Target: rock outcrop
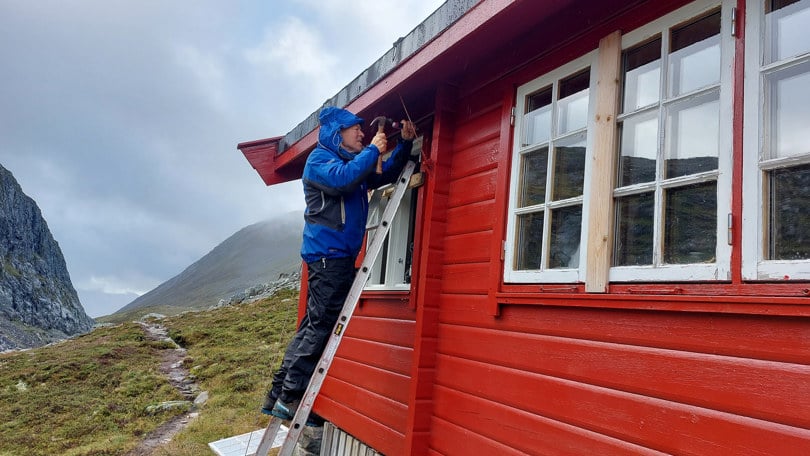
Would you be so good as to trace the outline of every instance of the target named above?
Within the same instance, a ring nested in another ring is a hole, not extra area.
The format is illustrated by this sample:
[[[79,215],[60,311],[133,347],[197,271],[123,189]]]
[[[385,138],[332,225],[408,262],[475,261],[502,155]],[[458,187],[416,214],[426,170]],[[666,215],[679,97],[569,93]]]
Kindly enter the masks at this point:
[[[89,331],[94,325],[94,320],[87,316],[72,285],[60,247],[53,237],[36,203],[24,193],[14,177],[8,170],[0,165],[0,351],[39,346]]]

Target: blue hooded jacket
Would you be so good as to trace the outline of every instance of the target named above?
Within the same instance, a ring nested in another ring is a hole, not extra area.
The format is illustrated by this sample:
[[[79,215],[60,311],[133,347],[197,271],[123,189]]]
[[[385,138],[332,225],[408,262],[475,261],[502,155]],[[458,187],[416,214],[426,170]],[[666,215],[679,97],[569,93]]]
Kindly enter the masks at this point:
[[[356,257],[361,249],[368,213],[368,190],[394,182],[399,175],[410,154],[412,141],[401,139],[389,159],[383,163],[383,174],[375,174],[377,160],[380,154],[376,146],[370,144],[356,155],[341,148],[340,130],[363,123],[363,119],[346,110],[334,107],[326,107],[319,114],[320,125],[318,145],[310,154],[305,165],[302,178],[306,203],[305,223],[301,253],[303,260],[307,263],[325,258]]]

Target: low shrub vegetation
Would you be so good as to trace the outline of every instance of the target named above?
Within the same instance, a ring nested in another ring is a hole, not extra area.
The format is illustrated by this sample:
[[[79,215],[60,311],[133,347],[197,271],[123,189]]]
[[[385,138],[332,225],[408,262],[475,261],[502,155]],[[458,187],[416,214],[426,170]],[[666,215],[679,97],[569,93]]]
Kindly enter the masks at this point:
[[[184,411],[171,410],[155,414],[147,411],[147,407],[164,402],[184,399],[159,370],[163,351],[174,347],[164,342],[150,340],[137,323],[124,323],[116,326],[98,328],[83,336],[47,347],[0,355],[0,456],[23,455],[52,455],[71,456],[124,455],[135,451],[145,436]],[[252,303],[178,315],[160,321],[169,331],[169,336],[187,350],[185,365],[196,379],[201,391],[208,391],[209,398],[189,424],[168,443],[154,450],[154,456],[212,455],[207,442],[252,431],[265,426],[268,421],[258,412],[264,393],[295,329],[298,291],[283,291],[272,298]]]

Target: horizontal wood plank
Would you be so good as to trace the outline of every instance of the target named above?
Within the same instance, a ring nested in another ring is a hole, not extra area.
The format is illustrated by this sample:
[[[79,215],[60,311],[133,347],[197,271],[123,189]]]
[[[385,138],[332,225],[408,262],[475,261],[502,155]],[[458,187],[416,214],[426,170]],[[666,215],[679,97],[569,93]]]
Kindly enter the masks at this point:
[[[498,403],[443,387],[437,387],[435,398],[435,416],[491,439],[499,440],[504,432],[510,432],[516,436],[509,441],[515,443],[517,449],[531,455],[561,454],[578,455],[663,455],[663,453],[635,445],[549,419]]]
[[[447,229],[446,233],[448,236],[466,233],[471,233],[479,231],[492,231],[496,213],[494,199],[490,199],[449,209],[447,212]]]
[[[713,354],[804,364],[810,364],[810,322],[804,318],[782,317],[763,317],[746,315],[703,314],[679,312],[554,307],[555,299],[546,300],[543,307],[503,306],[500,318],[494,319],[477,311],[487,304],[487,297],[455,294],[442,295],[439,320],[445,323],[476,326],[526,333],[553,335],[572,338]],[[667,303],[664,296],[660,302]]]
[[[345,336],[342,340],[341,344],[336,354],[336,358],[341,357],[346,359],[403,375],[409,375],[412,363],[412,356],[413,350],[409,348],[352,338]]]
[[[655,450],[676,454],[724,455],[733,454],[810,454],[810,430],[792,427],[645,396],[467,360],[439,354],[437,358],[436,384],[499,403],[505,407],[513,407],[557,421]],[[500,435],[500,440],[514,446],[518,444],[519,434],[506,429]]]
[[[411,347],[414,341],[415,331],[415,324],[414,320],[407,320],[376,317],[371,317],[363,315],[354,315],[347,330],[346,336],[350,337],[406,347]]]
[[[387,297],[383,297],[384,293],[369,297],[370,293],[364,293],[361,298],[355,310],[354,315],[371,317],[386,318],[402,320],[415,320],[415,314],[414,310],[408,306],[409,295],[406,293],[399,293]]]
[[[452,168],[450,178],[456,180],[463,177],[475,174],[497,167],[499,156],[499,131],[493,130],[490,135],[479,138],[480,142],[474,143],[463,149],[456,152],[453,161],[460,164]]]
[[[404,454],[404,433],[396,430],[356,411],[347,407],[342,403],[324,395],[319,395],[316,401],[314,410],[328,420],[337,423],[342,430],[354,436],[361,436],[364,443],[381,453],[391,455]]]
[[[480,231],[473,233],[468,233],[456,235],[450,235],[445,238],[445,258],[447,262],[458,263],[478,263],[489,262],[492,242],[492,231]]]
[[[444,293],[485,294],[487,290],[490,266],[489,263],[480,263],[456,264],[450,264],[445,266],[442,272],[443,276],[442,291]]]
[[[430,449],[431,447],[436,455],[490,455],[507,456],[511,455],[518,456],[525,455],[525,453],[496,441],[442,419],[435,417],[431,421]]]
[[[409,376],[404,375],[343,358],[335,358],[326,378],[333,378],[391,399],[404,404],[408,402],[408,390],[410,383]]]
[[[449,183],[448,204],[449,207],[457,207],[494,199],[497,188],[497,169],[491,169],[479,173],[464,177]],[[447,230],[451,230],[449,224]]]
[[[473,360],[489,365],[501,365],[511,368],[693,405],[793,426],[810,428],[810,394],[795,394],[796,390],[810,393],[810,366],[642,347],[468,327],[444,325],[440,328],[438,352]]]
[[[328,382],[324,382],[322,389],[318,397],[323,396],[348,407],[354,411],[404,435],[407,419],[407,408],[405,404],[384,396],[373,393],[358,386],[335,378],[330,378]]]

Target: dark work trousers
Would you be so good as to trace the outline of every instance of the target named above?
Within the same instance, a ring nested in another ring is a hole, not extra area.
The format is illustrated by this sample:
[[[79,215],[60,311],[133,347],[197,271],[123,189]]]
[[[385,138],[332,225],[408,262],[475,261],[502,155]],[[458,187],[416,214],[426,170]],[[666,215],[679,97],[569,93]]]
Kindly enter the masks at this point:
[[[280,397],[285,403],[302,397],[329,338],[349,292],[356,273],[354,258],[335,258],[323,259],[308,263],[308,294],[306,312],[293,339],[288,346],[280,368],[274,375],[270,397],[276,399]]]

